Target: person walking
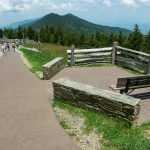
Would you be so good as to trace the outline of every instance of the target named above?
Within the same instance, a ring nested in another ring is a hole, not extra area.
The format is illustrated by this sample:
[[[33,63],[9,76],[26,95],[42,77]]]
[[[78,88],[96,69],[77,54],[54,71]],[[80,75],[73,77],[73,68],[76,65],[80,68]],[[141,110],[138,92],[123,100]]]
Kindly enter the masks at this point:
[[[19,43],[20,42],[16,41],[16,46],[18,50],[19,47]]]
[[[2,46],[2,50],[5,55],[5,44],[3,42]]]
[[[7,45],[7,51],[10,51],[10,46],[8,42],[7,41],[6,47]]]
[[[15,47],[16,47],[14,42],[12,42],[12,47],[15,53]]]

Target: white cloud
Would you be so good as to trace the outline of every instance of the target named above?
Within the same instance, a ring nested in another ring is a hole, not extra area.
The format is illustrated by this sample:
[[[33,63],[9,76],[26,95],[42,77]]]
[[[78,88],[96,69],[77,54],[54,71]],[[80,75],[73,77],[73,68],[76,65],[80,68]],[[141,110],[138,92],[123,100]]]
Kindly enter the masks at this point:
[[[150,0],[137,0],[143,4],[145,4],[148,5],[146,4],[150,5]]]
[[[122,0],[121,3],[127,6],[135,6],[133,7],[137,6],[136,1],[134,0]]]
[[[103,3],[105,6],[110,7],[112,6],[112,1],[108,0],[104,0]]]
[[[79,3],[83,2],[88,3],[93,3],[97,1],[95,0],[71,0],[74,2],[81,2]]]
[[[0,12],[9,12],[13,11],[11,12],[20,11],[29,10],[30,8],[30,4],[26,2],[26,0],[21,1],[21,2],[17,0],[12,1],[14,0],[0,0]]]
[[[39,6],[40,7],[43,9],[47,8],[50,9],[68,10],[72,10],[76,8],[78,7],[74,7],[76,2],[80,2],[77,0],[72,0],[72,2],[68,0],[69,1],[59,2],[59,3],[54,0],[31,0],[33,1],[29,0],[0,0],[0,12],[10,12],[25,11],[36,8],[37,10]],[[92,3],[96,1],[94,0],[81,0],[82,2],[87,3]]]
[[[61,1],[55,0],[0,0],[0,12],[12,12],[23,11],[27,11],[33,9],[40,9],[38,8],[44,9],[48,9],[55,10],[53,9],[60,10],[84,10],[89,8],[92,3],[93,7],[95,5],[99,5],[99,4],[103,5],[107,7],[118,6],[116,5],[121,3],[124,6],[130,6],[135,7],[139,6],[144,5],[150,6],[150,0],[121,0],[121,2],[114,0],[64,0],[60,2]]]

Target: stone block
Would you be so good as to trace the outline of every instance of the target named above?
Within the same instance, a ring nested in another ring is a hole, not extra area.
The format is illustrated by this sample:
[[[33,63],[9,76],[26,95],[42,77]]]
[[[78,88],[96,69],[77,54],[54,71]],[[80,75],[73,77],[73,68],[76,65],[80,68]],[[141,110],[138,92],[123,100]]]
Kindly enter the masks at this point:
[[[57,74],[60,70],[64,68],[63,58],[61,57],[57,57],[57,58],[44,65],[43,66],[43,79],[48,80],[50,79]]]
[[[133,123],[135,124],[140,110],[139,101],[141,100],[133,98],[129,96],[120,94],[115,92],[110,92],[112,91],[105,90],[91,86],[75,82],[71,81],[68,79],[59,79],[54,81],[53,80],[54,96],[55,98],[59,98],[63,100],[76,105],[88,107],[100,112],[105,112],[106,114],[118,117],[128,121],[128,122]]]

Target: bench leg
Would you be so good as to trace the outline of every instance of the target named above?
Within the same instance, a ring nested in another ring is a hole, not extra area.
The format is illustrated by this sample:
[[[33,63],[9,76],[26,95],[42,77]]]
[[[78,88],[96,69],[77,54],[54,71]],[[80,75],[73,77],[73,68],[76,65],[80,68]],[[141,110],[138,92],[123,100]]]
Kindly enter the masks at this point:
[[[125,91],[126,90],[120,90],[120,94],[123,94]]]
[[[127,95],[131,94],[135,89],[132,89]]]
[[[128,90],[124,89],[122,90],[120,90],[120,94],[124,94],[123,93],[127,94],[128,92]]]

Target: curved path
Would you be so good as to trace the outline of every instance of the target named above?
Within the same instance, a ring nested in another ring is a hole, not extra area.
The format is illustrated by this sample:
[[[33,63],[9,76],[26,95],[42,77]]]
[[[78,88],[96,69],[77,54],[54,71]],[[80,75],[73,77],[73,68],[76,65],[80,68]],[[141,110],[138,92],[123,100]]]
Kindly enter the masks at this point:
[[[50,103],[51,101],[52,95],[48,89],[49,84],[43,82],[36,77],[25,67],[18,53],[14,52],[9,52],[3,56],[0,60],[0,150],[76,150],[78,149],[74,143],[60,126],[56,118],[52,107]]]

